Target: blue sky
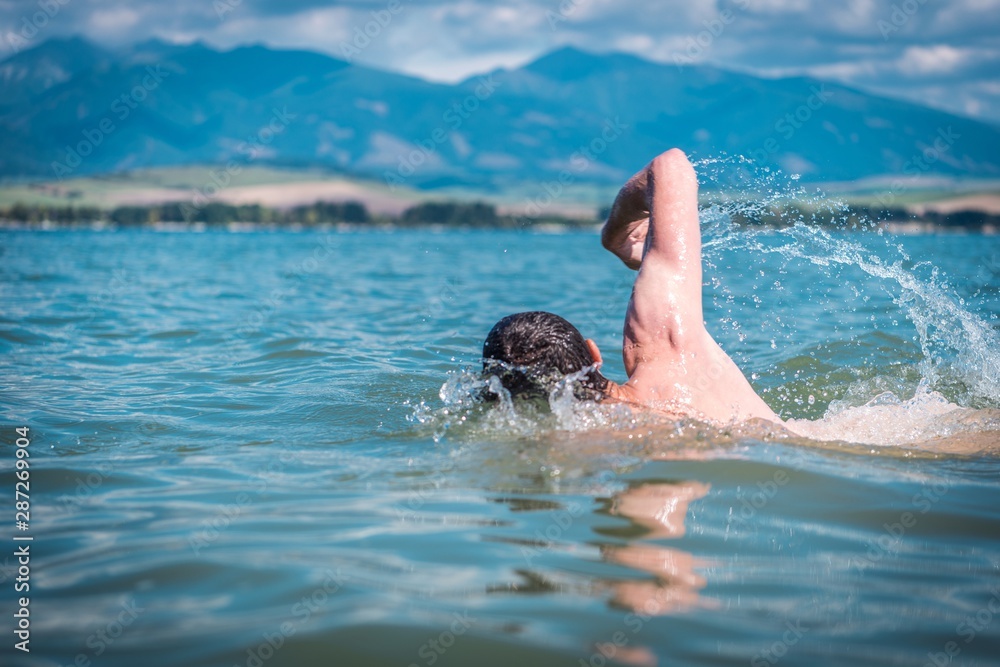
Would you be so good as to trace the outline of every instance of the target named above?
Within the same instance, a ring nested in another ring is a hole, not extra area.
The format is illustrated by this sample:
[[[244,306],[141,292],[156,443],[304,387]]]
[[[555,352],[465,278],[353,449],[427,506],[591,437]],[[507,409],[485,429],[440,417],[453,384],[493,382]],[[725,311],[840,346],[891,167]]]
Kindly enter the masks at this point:
[[[252,43],[320,51],[342,58],[346,48],[355,61],[436,80],[452,81],[501,66],[515,67],[566,43],[593,51],[623,50],[666,63],[697,61],[774,76],[802,73],[1000,123],[1000,0],[669,0],[637,2],[630,0],[353,0],[338,3],[301,0],[0,0],[0,59],[12,53],[15,35],[38,26],[28,45],[56,36],[80,34],[109,49],[153,37],[180,42],[199,40],[223,48]],[[371,37],[355,39],[366,27]]]

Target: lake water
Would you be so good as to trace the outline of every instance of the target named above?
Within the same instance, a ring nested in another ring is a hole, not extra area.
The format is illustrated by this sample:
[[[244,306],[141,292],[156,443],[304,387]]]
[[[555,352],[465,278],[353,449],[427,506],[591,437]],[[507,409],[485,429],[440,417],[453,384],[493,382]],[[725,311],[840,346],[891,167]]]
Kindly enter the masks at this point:
[[[413,665],[983,665],[1000,663],[1000,345],[1000,238],[976,236],[887,237],[876,234],[737,230],[706,220],[706,316],[710,329],[776,411],[816,437],[656,422],[615,409],[595,411],[558,402],[552,413],[491,411],[471,401],[482,340],[494,321],[511,312],[541,308],[566,316],[604,349],[608,376],[621,380],[620,331],[632,274],[601,249],[596,233],[553,234],[479,231],[185,232],[11,232],[0,235],[3,534],[3,664],[134,666]],[[30,427],[31,655],[14,650],[14,505],[15,427]]]

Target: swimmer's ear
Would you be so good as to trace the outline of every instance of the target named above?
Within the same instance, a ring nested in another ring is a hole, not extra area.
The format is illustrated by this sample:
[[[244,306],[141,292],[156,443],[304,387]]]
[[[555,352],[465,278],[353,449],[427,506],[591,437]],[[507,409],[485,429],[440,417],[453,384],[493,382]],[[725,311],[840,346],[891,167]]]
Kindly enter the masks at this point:
[[[602,355],[597,345],[593,340],[588,338],[584,341],[587,347],[595,364],[600,368],[603,363]]]

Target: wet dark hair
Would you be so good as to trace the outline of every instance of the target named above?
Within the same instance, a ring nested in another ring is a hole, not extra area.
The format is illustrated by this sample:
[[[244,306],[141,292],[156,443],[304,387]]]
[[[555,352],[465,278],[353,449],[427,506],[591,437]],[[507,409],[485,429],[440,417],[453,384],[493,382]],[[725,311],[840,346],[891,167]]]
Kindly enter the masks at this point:
[[[483,346],[484,374],[497,376],[512,396],[546,397],[563,377],[592,365],[594,361],[582,335],[573,325],[560,316],[545,311],[532,311],[510,315],[497,322],[487,336]],[[579,399],[600,400],[609,382],[595,369],[589,372],[574,385],[574,393]],[[497,398],[492,392],[485,392],[485,399]]]

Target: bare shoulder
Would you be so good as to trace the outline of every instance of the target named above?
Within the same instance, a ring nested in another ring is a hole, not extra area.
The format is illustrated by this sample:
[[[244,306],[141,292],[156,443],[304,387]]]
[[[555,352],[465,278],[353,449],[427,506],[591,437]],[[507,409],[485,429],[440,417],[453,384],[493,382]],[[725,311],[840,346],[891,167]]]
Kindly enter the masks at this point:
[[[780,419],[755,392],[739,368],[706,331],[703,335],[698,335],[685,347],[677,350],[672,354],[659,354],[657,358],[640,360],[634,373],[626,384],[635,402],[663,410],[670,410],[705,420],[722,423],[758,418],[780,423]]]

